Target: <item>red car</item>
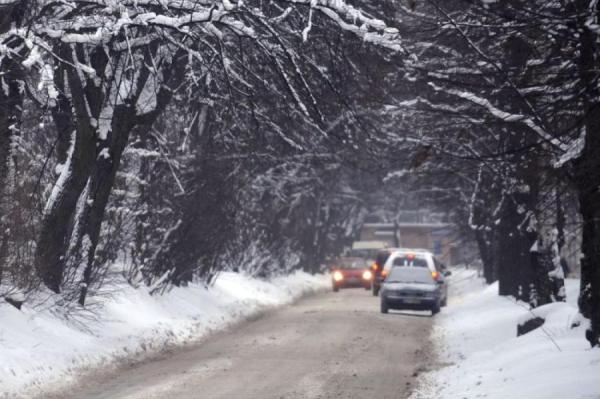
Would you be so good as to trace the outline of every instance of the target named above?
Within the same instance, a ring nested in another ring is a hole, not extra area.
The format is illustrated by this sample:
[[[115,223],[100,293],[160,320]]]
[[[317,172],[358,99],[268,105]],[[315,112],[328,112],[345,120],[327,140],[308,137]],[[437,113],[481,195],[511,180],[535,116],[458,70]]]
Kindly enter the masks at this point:
[[[363,287],[369,291],[371,288],[373,275],[367,262],[362,258],[343,257],[345,258],[339,258],[331,269],[333,291],[336,292],[341,288],[356,287]]]

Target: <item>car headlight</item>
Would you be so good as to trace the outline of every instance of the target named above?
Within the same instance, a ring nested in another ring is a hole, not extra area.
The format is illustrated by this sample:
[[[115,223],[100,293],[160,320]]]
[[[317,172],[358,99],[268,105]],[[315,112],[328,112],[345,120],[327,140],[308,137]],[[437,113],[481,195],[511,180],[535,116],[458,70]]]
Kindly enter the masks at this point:
[[[333,279],[337,282],[342,281],[344,278],[343,274],[339,271],[335,271],[333,274]]]
[[[367,270],[362,274],[362,278],[365,280],[371,280],[373,276],[372,272],[368,270]]]

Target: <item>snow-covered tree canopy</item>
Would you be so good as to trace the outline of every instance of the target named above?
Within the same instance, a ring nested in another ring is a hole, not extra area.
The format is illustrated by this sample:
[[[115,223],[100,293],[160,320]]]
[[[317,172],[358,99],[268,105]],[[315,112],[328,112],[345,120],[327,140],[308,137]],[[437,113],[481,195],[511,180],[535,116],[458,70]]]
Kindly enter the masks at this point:
[[[39,172],[48,186],[36,193],[44,203],[36,219],[40,226],[34,230],[33,265],[40,280],[53,291],[70,293],[83,305],[89,288],[103,278],[102,260],[115,259],[115,248],[102,226],[107,214],[120,219],[133,204],[127,195],[117,197],[123,206],[110,199],[116,185],[124,183],[134,192],[131,198],[142,198],[147,205],[137,212],[134,227],[122,225],[124,230],[135,228],[140,240],[150,221],[160,223],[154,248],[141,244],[134,251],[146,281],[184,282],[195,274],[213,276],[215,256],[226,249],[208,242],[184,254],[176,249],[189,235],[184,232],[194,227],[202,240],[204,232],[187,213],[195,211],[224,243],[236,220],[253,221],[263,213],[255,210],[249,218],[234,218],[229,210],[238,199],[232,189],[216,183],[220,178],[246,190],[252,201],[258,200],[249,193],[275,188],[288,178],[286,198],[295,198],[291,204],[270,204],[277,214],[312,211],[317,213],[306,225],[306,242],[293,248],[310,252],[316,238],[310,239],[312,229],[328,226],[321,235],[343,222],[341,213],[326,210],[339,199],[339,193],[322,194],[328,183],[315,175],[316,168],[340,172],[340,158],[322,150],[348,142],[342,138],[355,115],[355,104],[342,98],[354,88],[339,60],[362,69],[355,54],[345,54],[339,43],[358,43],[358,54],[373,47],[381,57],[406,57],[398,31],[376,16],[380,6],[368,5],[373,14],[340,0],[320,1],[231,2],[227,1],[18,1],[0,4],[8,17],[2,21],[1,51],[9,69],[19,71],[23,76],[2,76],[5,93],[21,103],[27,94],[55,130],[56,138]],[[145,193],[172,176],[179,197],[162,202]],[[222,207],[222,223],[211,223],[210,206],[192,210],[196,201]],[[146,175],[156,166],[151,160],[157,156],[161,159],[171,156],[164,174],[160,162],[155,169],[156,176]],[[20,124],[6,123],[7,138],[23,134]],[[189,113],[190,117],[179,115],[187,127],[165,114],[166,110]],[[150,206],[157,206],[173,219],[151,216]],[[266,178],[274,170],[287,171],[281,182]],[[162,132],[162,124],[182,128],[182,141],[176,131]],[[302,184],[292,181],[299,172],[312,177]],[[238,163],[221,162],[233,150]],[[236,167],[248,171],[230,179]],[[212,187],[212,193],[202,194],[200,187]],[[310,262],[316,268],[323,252]],[[55,171],[56,177],[47,177],[46,170]],[[111,221],[110,230],[122,224]],[[359,212],[353,203],[350,214]],[[18,122],[19,114],[8,116]],[[257,151],[258,159],[248,156]],[[295,219],[302,222],[302,212]]]
[[[46,1],[0,0],[0,181],[3,185],[0,256],[10,267],[0,263],[0,288],[7,273],[17,286],[32,287],[39,281],[51,290],[83,305],[90,291],[99,288],[117,259],[127,259],[127,279],[133,284],[145,283],[157,289],[199,278],[209,282],[231,258],[248,263],[253,272],[300,267],[314,271],[332,254],[338,253],[372,203],[386,207],[379,214],[393,214],[401,203],[417,203],[449,211],[466,236],[474,237],[484,260],[488,282],[500,278],[500,292],[526,300],[534,306],[558,298],[549,287],[555,276],[544,271],[549,265],[556,269],[564,241],[565,214],[580,211],[584,223],[582,312],[594,319],[590,343],[600,338],[596,267],[600,260],[596,223],[600,201],[600,89],[598,85],[598,2],[590,0],[560,1],[415,1],[347,2],[342,0],[202,1],[173,0],[89,1]],[[248,260],[253,257],[278,259],[278,267]],[[17,197],[25,210],[9,207]]]

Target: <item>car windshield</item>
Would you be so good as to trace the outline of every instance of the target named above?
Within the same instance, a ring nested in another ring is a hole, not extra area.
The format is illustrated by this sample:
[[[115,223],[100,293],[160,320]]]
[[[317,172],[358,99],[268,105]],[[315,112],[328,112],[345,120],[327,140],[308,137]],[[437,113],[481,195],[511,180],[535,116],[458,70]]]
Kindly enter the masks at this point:
[[[365,268],[365,260],[363,259],[339,259],[337,263],[336,261],[336,266],[341,269],[356,269]]]
[[[406,266],[423,267],[427,267],[427,263],[426,259],[412,256],[405,255],[401,255],[393,259],[393,261],[392,265],[395,266]]]
[[[391,270],[390,274],[385,282],[392,283],[409,283],[430,284],[434,284],[434,280],[431,273],[428,269],[424,268],[408,268],[398,267]]]

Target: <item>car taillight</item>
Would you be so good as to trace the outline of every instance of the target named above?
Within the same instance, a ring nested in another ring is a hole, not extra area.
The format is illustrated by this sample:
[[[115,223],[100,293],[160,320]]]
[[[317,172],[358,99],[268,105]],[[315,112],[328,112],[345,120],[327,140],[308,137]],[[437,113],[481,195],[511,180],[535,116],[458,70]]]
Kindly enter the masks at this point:
[[[371,271],[367,270],[365,270],[362,275],[362,278],[365,280],[371,280],[373,275],[372,275]]]
[[[382,278],[385,278],[387,276],[388,272],[387,270],[382,270],[381,275]]]
[[[439,272],[435,271],[432,271],[431,274],[433,279],[437,281],[438,280],[440,276]]]

